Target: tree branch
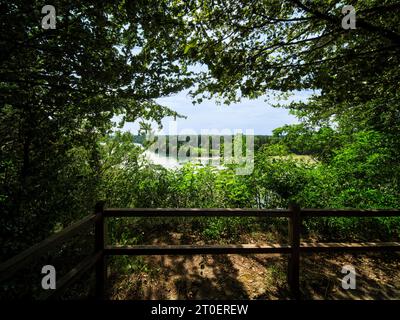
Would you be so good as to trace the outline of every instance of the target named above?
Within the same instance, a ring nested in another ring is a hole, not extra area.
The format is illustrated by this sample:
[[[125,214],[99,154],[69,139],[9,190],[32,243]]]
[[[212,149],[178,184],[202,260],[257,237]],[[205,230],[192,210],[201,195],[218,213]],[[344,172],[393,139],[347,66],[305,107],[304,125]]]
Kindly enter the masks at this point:
[[[357,26],[363,29],[371,32],[376,33],[390,40],[399,47],[400,45],[400,35],[397,33],[390,30],[384,29],[383,27],[370,24],[361,18],[357,18],[357,23],[356,21]],[[302,0],[288,0],[300,8],[304,11],[311,14],[332,24],[336,24],[341,25],[341,19],[336,18],[336,17],[307,6],[300,1]]]

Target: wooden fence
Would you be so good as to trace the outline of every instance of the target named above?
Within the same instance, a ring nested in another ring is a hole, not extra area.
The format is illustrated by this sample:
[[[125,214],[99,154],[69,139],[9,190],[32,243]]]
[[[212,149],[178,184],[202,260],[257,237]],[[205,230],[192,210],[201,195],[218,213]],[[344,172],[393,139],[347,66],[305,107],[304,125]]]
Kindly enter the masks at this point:
[[[95,290],[97,299],[104,299],[107,270],[106,256],[119,255],[133,255],[137,256],[150,255],[185,255],[208,254],[269,254],[274,253],[287,254],[289,258],[287,277],[293,299],[300,299],[300,254],[308,252],[387,251],[400,251],[400,242],[373,242],[351,243],[305,243],[300,241],[302,219],[308,217],[400,217],[400,210],[382,210],[330,209],[302,209],[296,205],[292,205],[287,209],[198,209],[162,208],[104,209],[104,202],[96,204],[95,214],[85,218],[46,239],[0,265],[0,282],[7,280],[19,270],[35,259],[93,225],[94,223],[95,235],[94,240],[95,248],[94,253],[82,261],[58,281],[56,290],[46,290],[43,299],[50,299],[58,297],[84,273],[94,267],[95,271]],[[111,217],[233,217],[283,217],[288,219],[288,244],[266,243],[262,245],[249,244],[227,245],[144,245],[124,246],[108,245],[105,240],[107,235],[104,220]]]

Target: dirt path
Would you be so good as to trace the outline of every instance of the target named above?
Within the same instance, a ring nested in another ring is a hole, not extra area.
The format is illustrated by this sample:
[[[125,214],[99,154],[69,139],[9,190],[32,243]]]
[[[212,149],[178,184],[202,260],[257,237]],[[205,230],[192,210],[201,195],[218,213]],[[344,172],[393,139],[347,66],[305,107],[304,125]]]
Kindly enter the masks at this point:
[[[289,293],[286,279],[287,257],[283,255],[207,255],[185,256],[152,256],[144,258],[145,271],[122,275],[111,271],[109,294],[111,299],[119,300],[124,299],[289,299]],[[304,299],[400,299],[400,254],[315,254],[303,256],[301,262],[301,286]],[[354,265],[357,275],[356,280],[357,287],[353,290],[344,290],[341,286],[341,280],[344,275],[341,271],[343,265]],[[248,242],[258,243],[260,239],[254,239]],[[160,240],[152,242],[160,245]]]

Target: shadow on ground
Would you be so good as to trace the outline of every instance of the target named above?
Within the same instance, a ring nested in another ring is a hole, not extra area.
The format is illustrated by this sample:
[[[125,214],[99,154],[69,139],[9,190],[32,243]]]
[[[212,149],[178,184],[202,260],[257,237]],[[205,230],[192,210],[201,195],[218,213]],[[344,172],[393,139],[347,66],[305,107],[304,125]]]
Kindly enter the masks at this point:
[[[283,300],[291,298],[286,279],[287,261],[287,256],[283,255],[206,255],[184,256],[149,256],[143,258],[144,270],[123,274],[116,268],[110,272],[109,283],[109,299],[124,300],[137,299],[141,300],[156,299],[248,299]],[[366,300],[375,299],[400,299],[400,254],[390,254],[374,253],[372,254],[304,254],[301,259],[301,289],[303,299],[357,299]],[[341,280],[346,275],[341,272],[343,265],[353,265],[356,271],[356,289],[343,290]],[[179,234],[167,233],[151,243],[156,244],[176,244],[181,243],[182,239]]]

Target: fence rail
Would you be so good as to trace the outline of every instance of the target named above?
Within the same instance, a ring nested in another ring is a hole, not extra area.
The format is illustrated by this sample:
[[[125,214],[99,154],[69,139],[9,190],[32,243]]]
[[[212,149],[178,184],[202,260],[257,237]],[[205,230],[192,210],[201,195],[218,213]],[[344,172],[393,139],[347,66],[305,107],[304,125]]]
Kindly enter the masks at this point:
[[[90,215],[71,225],[67,227],[61,231],[51,236],[39,243],[31,247],[0,265],[0,282],[4,281],[12,276],[19,270],[25,266],[34,259],[45,253],[50,251],[59,244],[61,244],[65,242],[75,235],[89,227],[93,225],[94,221],[100,217],[94,215]]]
[[[400,242],[372,242],[350,243],[311,243],[301,242],[301,224],[304,217],[400,217],[400,210],[396,209],[370,210],[346,209],[302,209],[294,204],[287,209],[245,209],[155,208],[104,208],[104,202],[100,202],[95,206],[95,215],[90,215],[30,248],[0,265],[0,282],[8,279],[34,259],[54,248],[90,226],[94,226],[95,234],[94,238],[95,250],[93,254],[86,258],[57,282],[57,289],[46,292],[41,298],[46,299],[51,299],[59,296],[84,273],[94,267],[96,283],[95,292],[98,299],[104,299],[107,276],[107,257],[117,255],[185,255],[208,254],[289,254],[287,277],[293,299],[300,299],[300,253],[332,252],[377,251],[400,251]],[[288,244],[268,243],[261,245],[248,244],[226,245],[146,245],[124,246],[110,245],[106,244],[107,231],[105,229],[105,219],[115,217],[231,217],[277,217],[288,218]]]

